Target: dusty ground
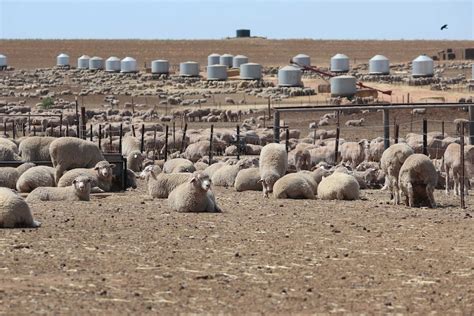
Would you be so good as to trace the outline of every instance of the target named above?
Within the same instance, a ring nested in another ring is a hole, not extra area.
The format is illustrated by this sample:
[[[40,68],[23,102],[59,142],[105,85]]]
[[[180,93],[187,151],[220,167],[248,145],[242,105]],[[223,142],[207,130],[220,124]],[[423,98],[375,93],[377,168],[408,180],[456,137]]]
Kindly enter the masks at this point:
[[[412,209],[387,205],[388,195],[377,191],[364,191],[365,201],[335,202],[313,200],[263,200],[260,192],[246,192],[236,195],[233,189],[215,188],[217,200],[224,210],[223,214],[181,214],[169,210],[165,200],[149,200],[141,190],[85,202],[68,203],[50,202],[33,206],[35,217],[44,223],[41,229],[0,230],[0,314],[28,314],[32,312],[54,314],[109,314],[244,313],[286,314],[293,313],[352,313],[459,314],[468,315],[474,313],[474,249],[473,196],[469,197],[467,211],[458,207],[458,199],[436,192],[436,197],[441,206],[436,209]]]

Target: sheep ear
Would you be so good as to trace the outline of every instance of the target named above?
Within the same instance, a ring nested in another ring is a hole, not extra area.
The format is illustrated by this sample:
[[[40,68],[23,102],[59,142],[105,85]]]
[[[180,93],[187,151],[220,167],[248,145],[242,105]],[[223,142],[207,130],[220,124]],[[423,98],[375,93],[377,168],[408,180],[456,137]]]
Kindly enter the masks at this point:
[[[258,183],[263,183],[263,179],[261,179],[256,182]]]
[[[75,184],[76,184],[77,180],[75,178],[72,183]]]
[[[94,169],[95,170],[99,170],[99,166],[95,166]]]
[[[110,164],[111,169],[112,168],[115,168],[117,166],[114,164]]]
[[[189,183],[192,183],[196,181],[196,177],[194,176],[190,179]]]

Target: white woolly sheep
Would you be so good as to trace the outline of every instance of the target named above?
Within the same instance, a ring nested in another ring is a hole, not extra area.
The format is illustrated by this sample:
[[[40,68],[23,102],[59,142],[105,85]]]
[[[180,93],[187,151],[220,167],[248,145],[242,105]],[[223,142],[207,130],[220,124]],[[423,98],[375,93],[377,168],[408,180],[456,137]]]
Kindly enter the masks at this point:
[[[26,171],[31,168],[35,166],[35,164],[31,163],[25,163],[15,168],[13,167],[6,167],[0,168],[0,187],[6,187],[11,189],[15,189],[16,188],[16,184],[20,176]]]
[[[288,167],[288,158],[286,150],[284,145],[272,143],[264,146],[262,149],[259,159],[259,168],[261,179],[259,180],[262,184],[263,188],[263,193],[264,197],[268,197],[269,193],[273,193],[273,186],[276,181],[280,178],[285,175]]]
[[[239,192],[246,191],[262,191],[262,184],[259,182],[260,178],[259,168],[250,168],[246,169],[243,169],[239,171],[236,177],[234,182],[234,186],[235,190]]]
[[[195,171],[196,171],[193,162],[187,159],[181,158],[176,158],[168,160],[164,163],[163,169],[163,173],[191,173]]]
[[[200,172],[193,172],[191,179],[175,188],[169,195],[168,200],[168,204],[170,208],[179,212],[221,212],[220,208],[217,204],[213,193],[210,189],[211,181],[207,175]]]
[[[355,200],[359,199],[359,185],[356,179],[351,175],[344,173],[337,172],[329,176],[322,179],[318,186],[318,197],[323,200]]]
[[[384,151],[381,158],[381,168],[384,173],[386,177],[386,184],[390,190],[393,197],[393,203],[398,206],[400,199],[400,194],[398,184],[400,168],[408,157],[414,154],[413,149],[405,143],[398,143],[391,146]]]
[[[311,167],[311,155],[308,149],[307,148],[311,146],[310,144],[302,143],[296,145],[294,154],[295,166],[297,171],[305,170],[309,170]]]
[[[341,158],[343,163],[349,163],[353,170],[354,168],[364,160],[366,156],[366,152],[368,148],[368,141],[364,139],[358,142],[346,142],[341,145]]]
[[[73,180],[72,185],[67,187],[39,187],[35,189],[27,196],[26,201],[28,202],[51,201],[90,201],[91,185],[91,179],[86,176],[79,176]]]
[[[451,187],[450,178],[451,176],[453,180],[453,189],[455,195],[460,195],[461,187],[461,170],[462,166],[461,159],[461,154],[460,145],[456,143],[451,143],[447,148],[444,154],[443,163],[444,169],[446,173],[446,180],[445,191],[448,195]],[[468,195],[469,181],[469,176],[470,172],[473,167],[474,159],[474,145],[465,145],[464,150],[465,166],[465,181],[464,192]]]
[[[16,154],[18,154],[18,148],[17,144],[13,141],[9,139],[1,137],[0,138],[0,145],[1,147],[5,147],[9,149]]]
[[[139,176],[147,181],[147,190],[149,195],[153,198],[167,198],[171,191],[181,184],[191,179],[192,175],[191,173],[176,173],[166,174],[161,171],[158,166],[151,165],[145,168]]]
[[[9,147],[2,145],[0,145],[0,161],[20,161],[21,159],[21,158],[14,150]]]
[[[199,161],[195,163],[194,164],[195,170],[198,171],[202,171],[206,169],[206,168],[210,166],[209,165],[203,162]]]
[[[32,137],[27,137],[23,139],[20,143],[19,148],[19,154],[23,161],[51,161],[49,149],[51,143],[56,139],[55,137],[39,136],[30,136]]]
[[[57,183],[65,171],[75,168],[92,168],[100,161],[105,160],[98,146],[95,144],[89,141],[71,137],[64,137],[54,140],[50,145],[50,154],[53,165],[56,169],[55,180]]]
[[[144,155],[138,150],[129,153],[127,157],[127,168],[135,172],[138,172],[142,170],[142,166],[143,162],[145,159],[145,155]]]
[[[359,118],[361,119],[348,120],[346,121],[345,126],[362,126],[362,125],[365,120],[364,118]]]
[[[140,149],[141,143],[139,139],[133,136],[124,136],[122,140],[122,155],[127,156],[132,152],[135,151],[140,151]]]
[[[298,172],[285,175],[276,181],[273,187],[273,196],[277,199],[315,199],[316,182],[310,178],[310,176]]]
[[[242,170],[249,167],[252,164],[246,160],[241,160],[232,165],[226,164],[220,168],[217,169],[210,178],[212,179],[212,183],[216,186],[220,186],[229,187],[233,186],[238,173]],[[204,172],[206,175],[207,173],[205,170]]]
[[[412,207],[427,204],[428,207],[432,208],[436,208],[436,204],[433,193],[438,179],[438,174],[432,162],[426,155],[420,154],[413,154],[407,158],[400,169],[399,178],[399,186],[400,190],[405,196],[405,205]]]
[[[217,162],[210,165],[208,165],[208,167],[204,169],[204,173],[206,174],[212,179],[213,176],[215,172],[224,166],[229,164],[230,163],[221,162]]]
[[[25,200],[15,192],[8,188],[0,188],[0,228],[36,228],[41,226],[40,222],[34,220],[29,206]]]
[[[71,185],[75,179],[79,176],[88,176],[91,180],[91,193],[97,193],[110,192],[112,185],[113,177],[113,173],[112,169],[116,166],[106,161],[100,161],[92,168],[79,168],[73,169],[68,171],[62,176],[57,184],[58,187],[66,187]]]
[[[29,169],[20,176],[16,184],[16,188],[18,192],[26,193],[30,192],[38,187],[52,187],[56,186],[54,177],[55,173],[55,168],[47,166],[36,166]]]

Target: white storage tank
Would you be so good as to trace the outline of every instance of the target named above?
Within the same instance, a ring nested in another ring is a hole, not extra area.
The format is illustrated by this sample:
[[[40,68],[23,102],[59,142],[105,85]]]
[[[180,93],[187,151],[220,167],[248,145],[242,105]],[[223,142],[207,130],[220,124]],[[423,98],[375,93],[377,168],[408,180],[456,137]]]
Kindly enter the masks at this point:
[[[207,80],[226,80],[227,78],[227,66],[225,65],[211,65],[207,67]]]
[[[434,64],[433,60],[429,57],[425,55],[421,55],[412,61],[412,76],[415,77],[426,77],[433,76],[434,72]]]
[[[104,63],[103,58],[97,56],[93,56],[95,57],[90,58],[89,63],[89,69],[94,70],[100,70],[104,68]]]
[[[152,74],[168,74],[169,72],[169,64],[168,60],[153,60],[151,64],[151,70]]]
[[[229,54],[225,54],[220,56],[220,62],[218,62],[222,65],[226,65],[229,69],[230,68],[233,66],[233,60],[234,56]]]
[[[247,80],[260,80],[262,77],[262,68],[260,64],[254,63],[246,63],[240,65],[240,79]]]
[[[302,72],[299,68],[292,66],[285,66],[278,71],[278,86],[284,86],[289,87],[302,86],[301,78],[302,76]]]
[[[240,65],[243,64],[248,63],[248,57],[247,57],[243,55],[238,55],[233,58],[233,63],[232,68],[240,68]]]
[[[62,67],[68,66],[70,65],[69,60],[69,56],[66,54],[64,53],[62,53],[57,56],[57,61],[56,65]]]
[[[389,59],[382,55],[376,55],[370,59],[369,62],[369,74],[374,74],[376,75],[381,74],[385,75],[390,73],[390,64]]]
[[[188,62],[184,62],[180,63],[180,76],[193,77],[198,77],[199,75],[199,65],[197,62],[191,61],[186,61]]]
[[[123,73],[130,73],[137,72],[137,63],[135,59],[131,57],[125,57],[125,58],[121,60],[121,66],[120,71]]]
[[[349,59],[346,55],[338,53],[332,57],[330,62],[331,66],[331,71],[334,72],[348,72],[350,67]]]
[[[336,97],[350,97],[355,95],[357,91],[356,83],[356,79],[354,76],[342,75],[343,76],[338,76],[330,78],[330,82],[331,96]]]
[[[77,63],[77,68],[80,69],[88,69],[89,67],[89,63],[90,57],[87,55],[82,55],[82,56],[78,58]]]
[[[7,63],[7,57],[4,55],[0,54],[0,68],[6,68],[8,64]]]
[[[221,64],[220,63],[220,57],[222,57],[218,54],[214,53],[208,56],[208,66],[211,65]]]
[[[119,58],[114,56],[110,56],[106,61],[105,66],[105,70],[108,72],[119,72],[121,68],[121,62]]]
[[[311,65],[311,61],[310,56],[309,56],[305,54],[298,54],[292,58],[292,61],[297,64],[304,66],[309,66]]]

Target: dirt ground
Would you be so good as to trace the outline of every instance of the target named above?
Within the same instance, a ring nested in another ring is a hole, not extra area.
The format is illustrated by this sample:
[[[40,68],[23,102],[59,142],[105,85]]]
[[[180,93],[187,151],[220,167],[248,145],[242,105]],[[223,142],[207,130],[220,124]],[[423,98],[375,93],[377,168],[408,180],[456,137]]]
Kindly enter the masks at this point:
[[[364,200],[352,202],[309,200],[264,200],[260,192],[235,193],[234,189],[214,188],[215,195],[224,212],[220,214],[182,214],[170,210],[165,200],[151,200],[145,195],[142,183],[138,190],[85,202],[66,203],[50,202],[33,205],[34,216],[44,224],[40,229],[0,230],[0,315],[37,313],[58,314],[135,314],[222,313],[293,314],[326,313],[413,314],[468,315],[474,313],[474,249],[473,196],[468,197],[468,210],[459,209],[458,199],[437,191],[436,198],[441,207],[434,209],[422,209],[388,205],[388,192],[363,191]]]

